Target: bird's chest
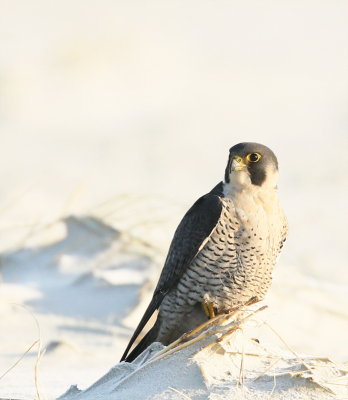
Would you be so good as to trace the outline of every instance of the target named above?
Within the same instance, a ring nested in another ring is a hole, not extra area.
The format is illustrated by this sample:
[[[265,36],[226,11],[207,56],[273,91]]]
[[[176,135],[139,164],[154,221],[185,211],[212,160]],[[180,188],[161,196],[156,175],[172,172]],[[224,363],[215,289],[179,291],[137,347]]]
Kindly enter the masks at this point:
[[[211,267],[220,271],[229,268],[235,269],[237,274],[238,267],[246,267],[261,266],[275,263],[280,236],[280,225],[275,217],[266,213],[262,207],[256,204],[252,204],[239,208],[231,199],[223,199],[223,209],[219,220],[206,245],[202,250],[202,257],[210,255],[212,260]]]
[[[213,302],[218,309],[224,309],[248,300],[253,296],[257,296],[261,299],[267,291],[271,281],[271,274],[275,264],[281,235],[280,225],[272,214],[268,214],[259,204],[249,204],[244,202],[242,207],[229,199],[223,199],[223,208],[220,219],[205,245],[197,256],[190,269],[191,277],[195,274],[198,278],[196,282],[197,290],[204,292],[205,300]]]

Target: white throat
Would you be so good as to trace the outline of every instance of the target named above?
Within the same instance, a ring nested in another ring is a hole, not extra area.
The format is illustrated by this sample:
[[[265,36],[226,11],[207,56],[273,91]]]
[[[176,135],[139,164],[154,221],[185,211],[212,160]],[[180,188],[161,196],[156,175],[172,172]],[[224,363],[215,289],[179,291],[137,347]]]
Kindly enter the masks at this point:
[[[253,185],[249,174],[247,168],[237,171],[231,171],[229,176],[230,180],[228,183],[224,181],[224,187],[223,191],[225,196],[230,197],[242,192],[248,192],[253,195],[261,191],[277,191],[278,172],[271,167],[266,170],[266,178],[261,186]]]

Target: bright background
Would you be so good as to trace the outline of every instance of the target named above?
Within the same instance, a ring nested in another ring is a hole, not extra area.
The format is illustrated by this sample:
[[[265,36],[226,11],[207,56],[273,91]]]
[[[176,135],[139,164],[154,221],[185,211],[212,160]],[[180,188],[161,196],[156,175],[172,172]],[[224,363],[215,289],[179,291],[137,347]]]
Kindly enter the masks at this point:
[[[69,212],[81,212],[120,193],[129,192],[164,195],[188,206],[222,178],[229,147],[241,141],[257,141],[272,147],[280,162],[280,194],[291,228],[287,257],[302,259],[314,274],[319,270],[325,278],[348,282],[348,275],[339,271],[347,259],[347,158],[348,4],[343,1],[148,1],[1,1],[0,19],[1,49],[0,181],[1,187],[0,204],[2,209],[11,204],[2,217],[3,226],[46,221],[59,216],[75,191],[81,189]]]
[[[346,335],[342,331],[348,324],[347,304],[341,300],[348,291],[347,254],[348,232],[347,198],[348,98],[348,1],[297,1],[237,1],[99,1],[95,0],[39,1],[0,0],[0,248],[9,250],[26,245],[26,236],[34,229],[69,214],[89,214],[94,207],[124,193],[164,198],[179,205],[181,211],[172,215],[172,229],[165,240],[167,244],[185,210],[198,198],[222,179],[229,148],[240,141],[255,141],[269,146],[277,155],[280,166],[279,195],[290,225],[290,234],[278,268],[292,285],[290,290],[283,289],[279,282],[273,286],[285,305],[278,325],[288,331],[292,326],[295,335],[306,330],[309,337],[293,339],[301,351],[314,352],[318,347],[334,354],[341,354],[336,348]],[[322,312],[334,318],[322,327]],[[305,316],[302,308],[310,302],[315,303]]]

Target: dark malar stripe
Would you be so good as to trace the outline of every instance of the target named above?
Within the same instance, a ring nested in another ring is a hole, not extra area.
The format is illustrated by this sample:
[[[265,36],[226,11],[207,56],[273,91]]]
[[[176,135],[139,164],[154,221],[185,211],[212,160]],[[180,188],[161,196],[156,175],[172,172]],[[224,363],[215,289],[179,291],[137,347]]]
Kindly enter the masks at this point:
[[[225,172],[225,182],[228,183],[230,182],[230,175],[232,163],[233,160],[231,156],[228,161],[228,162]]]

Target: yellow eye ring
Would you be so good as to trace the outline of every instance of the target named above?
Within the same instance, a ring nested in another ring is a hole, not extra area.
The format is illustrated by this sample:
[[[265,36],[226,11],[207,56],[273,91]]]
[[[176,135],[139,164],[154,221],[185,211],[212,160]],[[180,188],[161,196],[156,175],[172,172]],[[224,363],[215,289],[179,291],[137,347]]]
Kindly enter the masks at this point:
[[[249,162],[256,162],[260,160],[261,156],[259,153],[251,153],[246,156],[248,157],[246,157]]]

